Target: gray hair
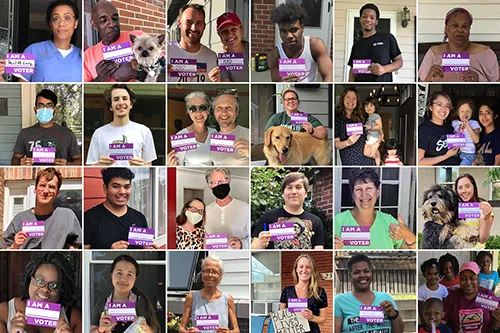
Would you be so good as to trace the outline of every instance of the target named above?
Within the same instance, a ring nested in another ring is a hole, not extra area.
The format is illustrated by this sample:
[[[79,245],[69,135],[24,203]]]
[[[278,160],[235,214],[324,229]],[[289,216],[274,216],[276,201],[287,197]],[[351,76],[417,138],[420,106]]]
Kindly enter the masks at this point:
[[[204,99],[204,100],[208,107],[209,105],[210,107],[210,99],[208,95],[205,92],[201,91],[194,91],[185,96],[184,101],[185,101],[186,109],[188,108],[188,104],[191,99],[194,98],[200,98]]]
[[[205,176],[207,184],[209,184],[211,174],[215,172],[220,172],[224,173],[225,176],[230,182],[231,178],[231,173],[229,169],[224,167],[217,167],[219,168],[214,168],[207,170]]]
[[[221,275],[220,276],[220,280],[222,280],[222,278],[224,275],[224,264],[222,260],[217,256],[213,254],[211,254],[202,260],[201,265],[201,269],[202,271],[204,267],[206,262],[208,261],[212,261],[216,262],[219,266]]]
[[[237,114],[239,115],[240,111],[240,100],[239,98],[237,89],[233,88],[227,88],[229,89],[225,89],[218,91],[216,95],[212,98],[212,102],[211,105],[213,110],[215,110],[216,105],[219,98],[224,95],[230,95],[234,97],[234,100]]]

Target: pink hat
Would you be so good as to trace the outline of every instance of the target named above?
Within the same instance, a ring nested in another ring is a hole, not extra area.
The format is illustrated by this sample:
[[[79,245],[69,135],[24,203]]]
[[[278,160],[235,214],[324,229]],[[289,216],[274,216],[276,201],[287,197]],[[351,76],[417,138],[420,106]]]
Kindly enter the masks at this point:
[[[217,30],[218,32],[221,28],[221,27],[227,24],[241,25],[242,24],[240,19],[239,19],[238,15],[232,12],[226,12],[219,16],[217,20]]]
[[[476,274],[476,275],[479,274],[480,270],[480,269],[477,263],[475,262],[469,261],[471,262],[464,262],[461,266],[459,272],[460,274],[462,271],[469,270]]]

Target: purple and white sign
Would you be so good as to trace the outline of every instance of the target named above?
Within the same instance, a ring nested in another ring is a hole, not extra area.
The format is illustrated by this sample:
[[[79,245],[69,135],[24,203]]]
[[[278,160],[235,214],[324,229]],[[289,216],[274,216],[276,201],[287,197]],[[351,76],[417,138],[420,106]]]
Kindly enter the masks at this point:
[[[345,246],[370,246],[370,226],[341,226],[341,237],[343,240]]]
[[[371,59],[353,59],[353,63],[352,70],[353,74],[370,74],[372,73],[368,70],[368,66],[372,65],[371,64]]]
[[[36,301],[28,299],[26,301],[26,305],[25,314],[27,318],[27,324],[37,326],[46,327],[50,327],[54,328],[57,326],[57,322],[60,316],[60,309],[61,305],[57,303],[53,303],[47,302]]]
[[[481,211],[479,207],[480,203],[481,202],[459,202],[458,213],[458,218],[461,219],[471,218],[475,219],[481,217]]]
[[[271,235],[270,241],[279,241],[294,240],[295,238],[294,223],[292,222],[284,222],[282,223],[277,223],[269,224],[269,231]]]
[[[279,59],[279,73],[280,77],[288,76],[290,75],[294,75],[298,76],[302,78],[306,76],[306,72],[305,59],[303,58],[291,58],[289,59]]]
[[[23,222],[22,223],[22,231],[26,232],[26,237],[29,238],[40,238],[44,236],[44,221],[25,221]]]
[[[360,121],[359,123],[354,123],[346,124],[346,126],[347,136],[358,135],[362,135],[363,133],[363,125]]]
[[[484,293],[478,292],[478,293],[475,300],[475,306],[477,306],[487,310],[494,310],[498,307],[500,299],[494,295],[489,295]]]
[[[32,150],[32,156],[34,160],[34,163],[46,163],[53,164],[55,160],[56,148],[40,147],[33,147]]]
[[[102,47],[103,59],[106,60],[112,60],[118,63],[125,63],[130,61],[134,56],[130,41],[127,41],[122,43],[104,46]]]
[[[6,56],[5,69],[5,73],[10,74],[34,74],[35,62],[35,58],[34,54],[12,53],[7,53]]]
[[[206,239],[206,248],[209,249],[226,249],[228,248],[227,239],[227,234],[206,234],[205,241]]]
[[[115,160],[130,160],[134,158],[134,148],[133,143],[113,143],[109,144],[109,157]]]
[[[128,241],[130,245],[143,246],[152,246],[153,241],[154,237],[154,229],[150,228],[130,227],[128,237]]]
[[[308,114],[304,113],[293,112],[292,114],[291,112],[291,120],[290,124],[293,125],[302,125],[303,123],[308,121]]]
[[[189,133],[181,134],[170,135],[171,144],[174,151],[179,152],[188,151],[197,149],[197,145],[194,131]]]
[[[447,137],[447,147],[448,149],[457,148],[461,148],[466,146],[466,142],[465,135],[463,134],[448,134]]]
[[[384,314],[382,308],[377,306],[370,306],[362,305],[361,304],[360,309],[359,319],[361,323],[383,323],[384,321]]]
[[[304,309],[308,309],[307,308],[308,301],[307,298],[288,298],[287,303],[288,301],[288,311],[291,312],[300,312]]]
[[[218,315],[196,315],[196,328],[201,331],[205,331],[216,330],[219,326],[219,320]]]
[[[444,72],[464,72],[468,70],[470,65],[469,53],[464,53],[446,52],[442,54],[442,68]]]
[[[235,135],[227,134],[213,133],[212,135],[211,133],[210,145],[210,149],[211,151],[220,152],[233,153],[234,151],[234,147]]]
[[[223,71],[243,71],[244,69],[244,53],[219,53],[218,56],[218,65],[220,70]]]
[[[129,322],[134,320],[136,316],[136,302],[107,302],[106,305],[107,314],[111,316],[111,322]]]
[[[197,59],[179,58],[171,58],[170,61],[171,69],[169,75],[171,77],[196,77],[197,73]]]

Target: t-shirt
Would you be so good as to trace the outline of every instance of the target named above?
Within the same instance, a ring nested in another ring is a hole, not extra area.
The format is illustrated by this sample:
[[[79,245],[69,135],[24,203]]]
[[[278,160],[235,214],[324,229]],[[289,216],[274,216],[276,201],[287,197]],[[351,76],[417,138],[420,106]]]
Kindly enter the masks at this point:
[[[448,152],[447,143],[447,139],[446,135],[455,133],[452,126],[446,123],[442,125],[438,125],[427,119],[424,119],[423,123],[418,126],[418,148],[425,150],[424,157],[435,157],[444,155]],[[453,156],[435,165],[454,165],[456,166],[460,164],[460,160],[457,156]]]
[[[28,157],[32,158],[32,147],[56,148],[55,159],[64,159],[68,161],[73,161],[72,157],[81,154],[75,134],[69,129],[54,123],[54,125],[49,128],[45,128],[36,123],[35,125],[22,129],[18,136],[14,147],[13,152]]]
[[[217,166],[238,165],[245,166],[249,166],[249,157],[235,149],[233,153],[219,152],[211,151],[211,157],[214,165]],[[223,134],[228,134],[235,135],[235,141],[241,138],[249,140],[249,129],[238,125],[232,131],[225,133],[218,133]]]
[[[314,297],[307,299],[307,308],[310,309],[315,316],[319,316],[320,312],[320,309],[328,307],[328,303],[327,296],[325,289],[320,287],[319,290],[319,299]],[[280,303],[284,303],[284,304],[288,305],[288,298],[298,298],[294,285],[288,286],[283,289],[280,298]],[[321,333],[320,328],[318,324],[313,322],[309,321],[310,331],[312,333]]]
[[[354,332],[359,333],[373,333],[377,332],[384,333],[392,333],[392,322],[384,314],[384,322],[380,324],[361,323],[359,318],[360,306],[367,305],[362,303],[350,292],[346,292],[335,296],[334,301],[334,318],[342,318],[342,333],[350,333]],[[397,305],[393,298],[389,294],[382,292],[372,291],[375,296],[374,302],[370,306],[378,306],[383,301],[389,301],[394,305],[394,309],[397,310]]]
[[[437,298],[441,300],[448,296],[448,291],[446,287],[442,285],[438,284],[438,289],[436,290],[432,290],[428,288],[426,284],[424,284],[419,287],[418,292],[418,300],[424,303],[427,299],[432,298]]]
[[[398,44],[394,36],[391,33],[377,32],[374,35],[367,38],[362,38],[353,44],[350,57],[348,63],[349,66],[353,67],[353,60],[370,59],[372,63],[377,63],[384,66],[393,62],[391,61],[401,54]],[[372,74],[359,74],[355,75],[355,82],[392,82],[393,80],[392,73],[386,73],[379,76]]]
[[[462,153],[475,153],[476,151],[476,147],[474,142],[469,132],[465,127],[461,128],[463,124],[460,120],[452,120],[452,125],[455,131],[455,133],[460,134],[464,134],[465,136],[466,142],[466,146],[460,149]],[[480,129],[481,129],[481,127],[477,121],[473,120],[469,120],[469,124],[473,130]]]
[[[435,333],[453,333],[449,327],[442,323],[440,323],[436,328],[436,329]],[[419,324],[418,329],[418,333],[433,333],[432,330],[432,329],[427,330],[423,325]]]
[[[84,245],[90,245],[91,249],[110,249],[113,243],[121,240],[126,242],[128,239],[129,228],[133,226],[135,227],[148,228],[146,217],[140,212],[128,206],[127,211],[123,216],[119,217],[110,212],[102,203],[88,210],[84,214]],[[139,249],[143,247],[133,245],[129,245],[128,249]]]
[[[479,286],[486,288],[490,290],[493,290],[494,286],[499,283],[499,276],[497,271],[492,271],[492,273],[488,275],[480,272],[479,277]]]
[[[157,157],[152,134],[150,129],[144,125],[129,120],[129,122],[123,126],[114,126],[110,124],[107,124],[97,129],[92,136],[86,162],[88,165],[98,163],[100,156],[109,156],[109,144],[114,143],[132,143],[133,145],[134,158],[141,158],[147,163],[154,161]],[[122,161],[115,161],[114,166],[129,166],[128,160]]]
[[[348,246],[344,245],[343,249],[400,249],[403,243],[403,240],[393,240],[389,234],[389,224],[398,224],[398,222],[392,215],[378,211],[376,211],[375,221],[370,228],[370,246]],[[341,237],[341,226],[359,226],[358,222],[353,217],[350,210],[348,210],[334,216],[334,222],[335,236]]]
[[[493,131],[487,134],[485,133],[481,137],[477,147],[478,147],[477,152],[478,165],[486,165],[491,166],[495,165],[495,159],[496,155],[500,154],[500,129],[496,127]]]
[[[284,112],[279,112],[273,115],[267,122],[265,128],[266,132],[270,127],[284,125],[289,128],[294,132],[305,132],[301,124],[297,124],[291,125],[291,118],[286,111],[282,111]],[[321,122],[316,118],[310,114],[308,114],[308,118],[307,120],[312,126],[314,128],[321,126],[323,126]],[[300,113],[302,111],[296,111]]]
[[[376,126],[376,120],[380,119],[380,120],[382,119],[380,115],[376,113],[372,113],[374,114],[369,115],[368,119],[366,120],[366,124],[372,126]],[[379,130],[372,130],[368,131],[368,136],[371,136],[377,139],[380,137],[380,133]]]
[[[366,134],[363,134],[354,144],[343,149],[339,150],[342,165],[348,166],[352,165],[359,166],[375,166],[375,160],[364,156],[364,148],[366,141]],[[335,133],[334,137],[340,139],[340,141],[346,141],[349,137],[347,134],[346,124],[356,123],[352,120],[344,117],[338,114],[335,119]]]
[[[219,206],[216,201],[215,201],[206,206],[206,224],[205,226],[207,234],[218,234],[222,233],[227,234],[228,239],[234,237],[240,238],[242,244],[242,248],[247,249],[249,248],[249,228],[250,222],[249,207],[248,203],[235,198],[234,198],[227,206]]]
[[[244,70],[242,71],[222,71],[220,72],[220,76],[221,80],[229,78],[233,82],[249,82],[249,44],[247,41],[245,44],[243,62],[244,60]]]
[[[448,292],[451,292],[459,288],[460,286],[460,279],[458,275],[457,275],[453,281],[447,281],[443,279],[440,281],[439,282],[439,283],[447,288]]]
[[[283,207],[274,209],[264,214],[256,225],[252,236],[258,238],[260,232],[265,231],[269,231],[269,224],[289,222],[293,222],[295,234],[294,240],[276,241],[270,241],[266,249],[314,249],[315,246],[324,246],[324,230],[322,220],[314,214],[304,211],[298,215],[289,213]]]
[[[210,82],[208,74],[211,70],[217,66],[217,54],[213,51],[203,45],[200,45],[200,50],[194,54],[183,49],[177,41],[173,41],[168,43],[168,64],[172,63],[171,62],[171,58],[193,59],[197,59],[197,73],[196,77],[180,77],[168,76],[168,82]]]
[[[13,244],[15,235],[22,230],[22,222],[33,221],[45,221],[44,228],[44,236],[40,238],[27,238],[23,245],[20,246],[20,249],[62,249],[70,245],[81,244],[82,240],[82,229],[77,217],[71,209],[63,207],[56,207],[53,212],[45,216],[35,215],[31,209],[18,213],[13,219],[3,234],[0,244],[0,248],[8,248]]]
[[[193,150],[178,152],[176,154],[180,165],[189,166],[209,166],[214,165],[211,158],[210,145],[210,135],[218,132],[214,129],[207,126],[208,133],[205,142],[196,141],[197,149]],[[180,131],[176,134],[185,134],[189,133],[186,127]]]

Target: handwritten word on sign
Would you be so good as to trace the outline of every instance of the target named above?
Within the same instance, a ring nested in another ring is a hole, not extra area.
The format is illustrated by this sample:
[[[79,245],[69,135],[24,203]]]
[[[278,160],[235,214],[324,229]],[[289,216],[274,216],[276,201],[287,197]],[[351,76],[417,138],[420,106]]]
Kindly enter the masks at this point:
[[[220,70],[223,71],[243,71],[244,69],[244,54],[242,53],[219,53],[218,56],[218,65]]]
[[[309,322],[303,317],[301,313],[297,312],[291,312],[287,309],[283,309],[275,312],[271,312],[270,314],[274,327],[276,333],[299,333],[310,332]]]
[[[5,73],[10,74],[34,74],[35,64],[35,57],[33,54],[11,53],[6,53]]]

